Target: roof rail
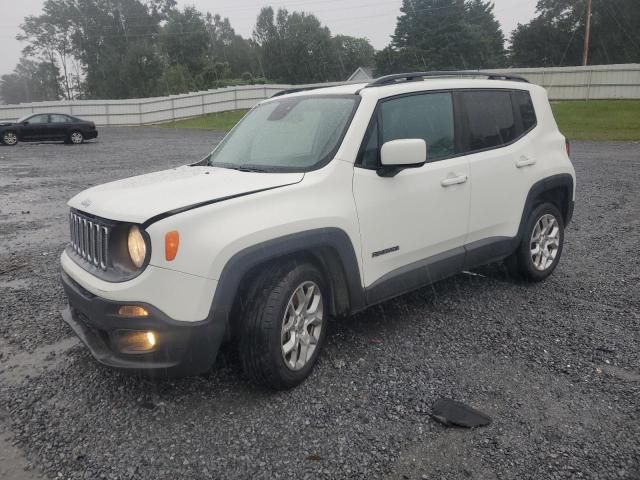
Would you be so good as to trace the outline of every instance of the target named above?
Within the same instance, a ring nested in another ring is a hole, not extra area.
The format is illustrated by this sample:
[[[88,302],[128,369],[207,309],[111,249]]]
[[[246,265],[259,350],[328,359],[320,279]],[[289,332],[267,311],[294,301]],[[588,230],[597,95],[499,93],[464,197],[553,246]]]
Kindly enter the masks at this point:
[[[364,82],[360,82],[348,81],[346,82],[332,82],[328,84],[324,84],[306,87],[296,87],[280,91],[270,97],[273,98],[289,94],[297,93],[306,91],[310,91],[319,89],[335,87],[351,85],[360,84]]]
[[[322,88],[326,88],[326,86],[316,86],[312,87],[308,87],[294,88],[283,90],[274,94],[269,98],[273,98],[285,95],[290,94],[301,92],[314,90]]]
[[[528,83],[530,82],[523,77],[511,75],[478,71],[434,71],[430,72],[419,72],[396,74],[381,77],[368,84],[365,88],[375,87],[388,85],[405,82],[421,81],[427,78],[463,77],[486,77],[490,80],[507,80]]]

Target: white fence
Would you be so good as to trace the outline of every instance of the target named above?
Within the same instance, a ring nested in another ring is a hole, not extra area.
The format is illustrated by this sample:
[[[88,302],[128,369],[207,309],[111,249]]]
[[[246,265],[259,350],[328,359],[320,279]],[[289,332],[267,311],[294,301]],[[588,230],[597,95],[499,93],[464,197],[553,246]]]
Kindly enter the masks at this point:
[[[121,100],[86,100],[39,102],[0,106],[0,119],[11,120],[36,112],[42,113],[52,112],[69,114],[94,122],[98,125],[140,125],[158,123],[219,112],[250,108],[260,101],[292,86],[271,84],[264,85],[238,86],[164,97]]]
[[[640,99],[640,64],[623,64],[621,65],[608,65],[581,67],[534,68],[491,70],[501,73],[523,76],[531,82],[546,87],[550,100],[585,100],[608,99]]]
[[[250,108],[258,102],[292,86],[270,84],[266,85],[238,86],[165,97],[123,100],[84,100],[45,102],[0,106],[0,120],[12,120],[36,112],[49,112],[66,113],[93,121],[99,125],[140,125],[158,123],[197,116],[211,113]],[[520,75],[532,82],[546,87],[552,100],[636,99],[640,99],[640,64],[627,64],[583,67],[537,68],[494,70],[490,72]]]

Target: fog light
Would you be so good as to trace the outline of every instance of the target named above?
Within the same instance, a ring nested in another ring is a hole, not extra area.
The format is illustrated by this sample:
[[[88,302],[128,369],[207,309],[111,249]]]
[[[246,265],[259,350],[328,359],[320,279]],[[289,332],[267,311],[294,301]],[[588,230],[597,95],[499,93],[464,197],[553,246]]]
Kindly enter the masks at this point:
[[[146,334],[147,341],[150,346],[153,347],[156,345],[156,337],[154,333],[150,331],[149,330]]]
[[[157,341],[156,334],[151,331],[120,330],[120,331],[115,332],[115,339],[118,350],[124,353],[143,353],[152,351],[156,347]]]
[[[144,308],[140,306],[132,305],[124,305],[118,308],[118,316],[129,317],[145,317],[149,315],[148,311]]]

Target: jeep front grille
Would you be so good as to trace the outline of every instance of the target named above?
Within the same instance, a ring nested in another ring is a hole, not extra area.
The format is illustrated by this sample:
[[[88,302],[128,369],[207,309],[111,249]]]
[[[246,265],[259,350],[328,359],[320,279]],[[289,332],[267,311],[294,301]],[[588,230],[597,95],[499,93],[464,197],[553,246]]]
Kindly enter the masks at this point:
[[[101,223],[99,219],[86,217],[72,210],[69,215],[70,224],[71,246],[74,252],[85,261],[105,271],[108,265],[108,252],[110,228],[107,224]]]

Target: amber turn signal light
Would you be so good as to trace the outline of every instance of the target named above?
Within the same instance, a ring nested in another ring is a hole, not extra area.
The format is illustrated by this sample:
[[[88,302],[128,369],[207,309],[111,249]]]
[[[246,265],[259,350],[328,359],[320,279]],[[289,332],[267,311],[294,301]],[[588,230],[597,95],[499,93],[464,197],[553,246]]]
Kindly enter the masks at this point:
[[[118,311],[118,315],[124,317],[144,317],[148,316],[148,311],[143,307],[135,305],[124,305],[119,307]]]
[[[179,231],[172,231],[165,234],[165,257],[167,261],[173,261],[176,257],[178,251],[179,245]]]

